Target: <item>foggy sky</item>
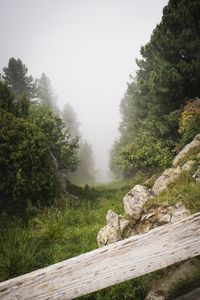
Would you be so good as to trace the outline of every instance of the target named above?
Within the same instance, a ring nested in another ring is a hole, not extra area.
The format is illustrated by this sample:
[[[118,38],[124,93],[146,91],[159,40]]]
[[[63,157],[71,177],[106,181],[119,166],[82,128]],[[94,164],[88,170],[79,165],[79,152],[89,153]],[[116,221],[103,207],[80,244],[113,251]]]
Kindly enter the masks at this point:
[[[84,136],[93,147],[97,168],[101,171],[102,177],[106,177],[108,166],[108,152],[117,136],[120,117],[119,112],[119,103],[125,92],[130,73],[134,76],[136,69],[135,58],[139,57],[140,47],[148,42],[152,31],[161,19],[163,7],[167,4],[168,0],[33,0],[0,0],[0,73],[5,65],[7,66],[9,58],[13,57],[21,59],[27,66],[31,75],[38,78],[43,71],[51,79],[52,85],[58,97],[58,104],[61,109],[65,103],[69,102],[74,109],[81,124],[80,129]]]

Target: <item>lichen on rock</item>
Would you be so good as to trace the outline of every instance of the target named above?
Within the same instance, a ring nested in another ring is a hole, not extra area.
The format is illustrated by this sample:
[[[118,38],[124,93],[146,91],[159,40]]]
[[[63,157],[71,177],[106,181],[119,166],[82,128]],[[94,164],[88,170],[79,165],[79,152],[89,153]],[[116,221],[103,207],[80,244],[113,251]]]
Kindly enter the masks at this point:
[[[125,212],[133,219],[131,220],[135,220],[135,222],[140,219],[143,209],[144,204],[152,197],[154,196],[154,193],[149,189],[144,186],[140,185],[136,185],[135,187],[128,192],[125,196],[123,200],[124,208]]]

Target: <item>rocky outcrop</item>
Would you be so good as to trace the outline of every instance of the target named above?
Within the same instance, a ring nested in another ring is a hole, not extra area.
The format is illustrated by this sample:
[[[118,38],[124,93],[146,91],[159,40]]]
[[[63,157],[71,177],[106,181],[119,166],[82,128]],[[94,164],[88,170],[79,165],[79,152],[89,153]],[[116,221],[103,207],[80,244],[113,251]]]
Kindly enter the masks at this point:
[[[134,235],[146,233],[152,229],[169,223],[173,223],[181,220],[190,214],[189,210],[184,205],[182,201],[177,202],[177,198],[173,201],[178,203],[173,205],[169,205],[167,200],[165,203],[154,203],[157,201],[148,201],[153,197],[158,195],[167,188],[170,188],[170,184],[177,180],[182,173],[190,171],[194,168],[194,166],[200,159],[200,153],[196,156],[195,160],[185,160],[190,150],[196,147],[200,147],[200,135],[199,133],[191,143],[184,147],[184,148],[175,158],[173,162],[173,166],[162,173],[160,177],[156,179],[152,189],[149,189],[142,185],[137,185],[128,192],[123,199],[125,213],[129,216],[127,218],[117,214],[111,210],[109,210],[106,217],[107,223],[99,232],[97,239],[99,247]],[[190,278],[190,276],[198,264],[193,265],[193,260],[188,261],[190,262],[182,263],[175,267],[173,266],[169,268],[169,273],[156,283],[155,288],[153,288],[145,300],[165,300],[176,283],[186,278]],[[200,183],[200,164],[193,176],[197,183]],[[151,186],[154,181],[153,177],[144,183]],[[179,300],[191,298],[183,298],[187,296],[186,295]],[[196,295],[198,296],[199,290],[197,290]],[[197,148],[193,154],[196,153]],[[185,162],[183,165],[183,158]],[[194,294],[188,294],[189,296]]]
[[[200,134],[198,134],[191,143],[187,144],[176,156],[173,161],[173,166],[177,166],[180,161],[186,157],[186,156],[190,151],[192,149],[200,146]]]
[[[146,233],[152,229],[156,227],[164,225],[164,224],[176,222],[181,220],[189,215],[189,210],[187,210],[182,202],[177,202],[174,206],[170,206],[166,203],[159,204],[150,206],[151,207],[147,208],[143,205],[141,209],[140,219],[136,221],[137,220],[129,220],[122,216],[117,214],[111,210],[109,210],[106,217],[107,225],[102,228],[99,232],[97,238],[98,246],[100,247],[120,240],[125,237],[129,237],[137,234],[141,234]]]
[[[117,214],[113,211],[112,210],[108,210],[106,217],[107,225],[102,228],[99,232],[97,238],[97,242],[99,247],[115,242],[121,240],[124,232],[127,228],[130,222],[131,221],[122,216]]]
[[[190,214],[189,210],[187,210],[182,202],[177,202],[174,206],[170,206],[166,203],[159,204],[150,206],[147,210],[144,207],[144,211],[139,222],[138,223],[134,228],[137,233],[145,233],[154,228],[169,223],[171,223],[179,221],[186,217]]]
[[[174,181],[179,177],[182,171],[181,167],[179,166],[175,168],[170,168],[164,171],[161,176],[157,179],[152,189],[155,194],[156,195],[157,195],[165,189],[166,189],[167,186]]]
[[[126,194],[123,200],[124,208],[125,212],[134,220],[136,221],[140,219],[142,212],[144,204],[154,195],[153,191],[148,189],[144,186],[140,185],[136,185],[135,187]]]
[[[168,187],[168,185],[175,181],[182,173],[184,171],[190,171],[195,163],[197,161],[193,160],[188,160],[183,166],[179,166],[170,168],[165,170],[160,177],[156,180],[152,189],[155,194],[156,195],[160,194],[162,191]]]

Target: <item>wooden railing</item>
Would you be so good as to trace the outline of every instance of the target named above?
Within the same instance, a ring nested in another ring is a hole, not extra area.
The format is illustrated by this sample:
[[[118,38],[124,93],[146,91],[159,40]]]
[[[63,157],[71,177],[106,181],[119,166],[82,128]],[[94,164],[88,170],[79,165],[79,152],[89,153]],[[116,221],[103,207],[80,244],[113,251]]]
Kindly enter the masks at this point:
[[[135,236],[109,245],[76,257],[24,275],[0,283],[0,299],[12,300],[19,299],[28,300],[35,299],[39,299],[43,300],[48,299],[73,299],[78,297],[113,285],[148,273],[168,266],[181,261],[200,255],[200,212],[188,217],[181,221],[156,228],[145,234]]]

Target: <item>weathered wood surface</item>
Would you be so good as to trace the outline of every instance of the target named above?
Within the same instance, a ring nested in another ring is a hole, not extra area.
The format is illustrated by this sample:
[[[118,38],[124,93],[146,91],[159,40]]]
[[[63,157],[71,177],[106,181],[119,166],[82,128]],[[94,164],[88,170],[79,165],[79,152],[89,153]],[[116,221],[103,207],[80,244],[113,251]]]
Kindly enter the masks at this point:
[[[190,216],[179,222],[156,228],[145,234],[132,237],[65,261],[0,283],[0,299],[12,300],[17,299],[42,299],[60,299],[64,300],[68,299],[72,299],[86,294],[145,274],[154,271],[195,256],[200,255],[200,213]]]

